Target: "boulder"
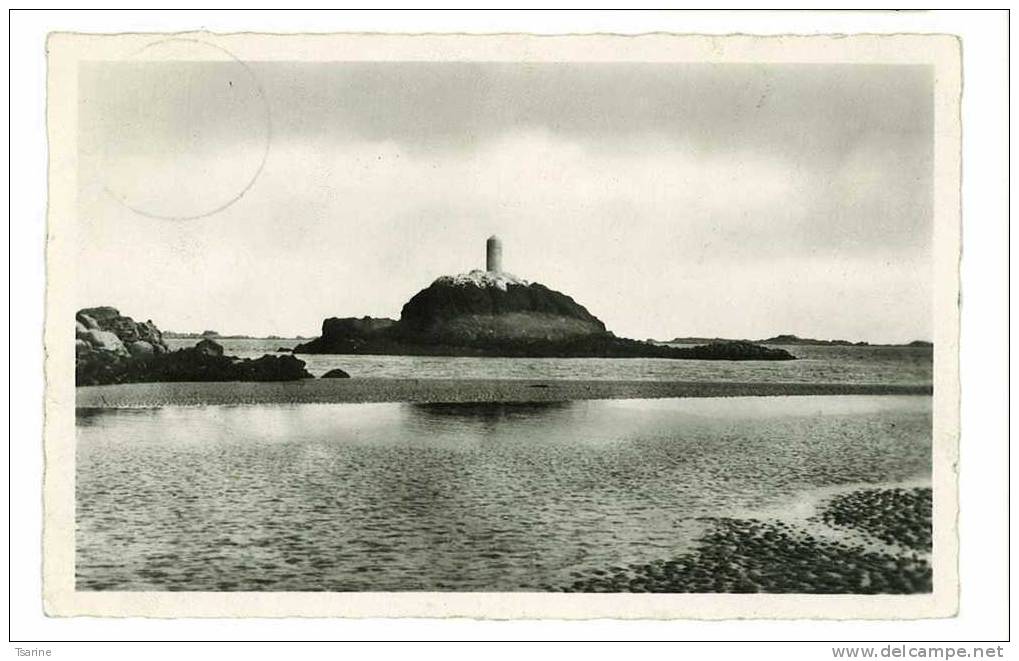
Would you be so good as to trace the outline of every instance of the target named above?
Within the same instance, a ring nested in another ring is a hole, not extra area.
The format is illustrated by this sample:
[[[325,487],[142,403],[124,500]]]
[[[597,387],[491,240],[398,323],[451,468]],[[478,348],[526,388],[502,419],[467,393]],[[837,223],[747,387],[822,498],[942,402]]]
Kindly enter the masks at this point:
[[[146,322],[137,324],[136,327],[139,338],[155,345],[163,344],[162,334],[160,330],[155,326],[151,320],[147,320]]]
[[[119,316],[112,319],[101,322],[104,327],[113,332],[126,344],[131,343],[140,339],[138,331],[138,324],[128,317]]]
[[[291,355],[277,356],[267,354],[257,359],[241,361],[233,364],[234,374],[232,380],[255,381],[288,381],[314,377],[304,369],[305,363]]]
[[[162,347],[163,351],[167,349],[160,330],[149,320],[143,323],[134,321],[131,317],[124,316],[115,308],[107,306],[80,309],[76,315],[76,335],[82,333],[77,324],[81,324],[87,330],[100,330],[114,333],[124,345],[129,345],[137,341],[143,341],[155,347]]]
[[[89,317],[99,324],[99,326],[105,328],[104,322],[109,322],[121,316],[119,311],[115,308],[108,306],[98,306],[100,307],[86,308],[79,311],[77,315],[83,315]]]
[[[110,331],[93,329],[89,329],[85,334],[83,338],[96,349],[119,355],[128,355],[128,352],[124,344],[116,334]]]
[[[138,340],[128,344],[127,348],[130,354],[135,357],[142,357],[154,355],[155,349],[151,343],[143,340]]]
[[[101,329],[96,319],[80,311],[76,315],[76,321],[84,325],[86,329]]]
[[[194,348],[200,353],[210,356],[224,356],[224,351],[223,346],[209,338],[204,338],[198,342]]]
[[[350,378],[350,375],[343,370],[338,368],[335,368],[323,374],[320,378],[328,379],[337,378]]]

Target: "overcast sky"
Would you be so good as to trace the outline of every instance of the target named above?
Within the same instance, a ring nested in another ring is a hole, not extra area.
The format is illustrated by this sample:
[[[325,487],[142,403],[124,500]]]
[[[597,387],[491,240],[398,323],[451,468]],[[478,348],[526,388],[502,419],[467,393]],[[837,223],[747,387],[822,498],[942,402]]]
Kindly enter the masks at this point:
[[[837,65],[332,63],[96,63],[83,65],[80,77],[78,291],[80,306],[107,304],[166,329],[313,336],[326,316],[398,316],[403,303],[437,276],[484,266],[484,240],[493,232],[503,237],[505,269],[571,295],[618,334],[638,338],[695,335],[758,338],[784,332],[813,337],[895,342],[932,337],[932,76],[927,67]]]

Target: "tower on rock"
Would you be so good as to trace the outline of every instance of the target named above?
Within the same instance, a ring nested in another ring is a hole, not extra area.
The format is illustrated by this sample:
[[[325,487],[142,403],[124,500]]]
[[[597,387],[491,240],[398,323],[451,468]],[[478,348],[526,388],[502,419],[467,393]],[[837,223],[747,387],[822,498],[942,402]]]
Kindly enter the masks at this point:
[[[488,238],[486,246],[486,271],[491,272],[502,272],[502,242],[497,236],[493,235]]]

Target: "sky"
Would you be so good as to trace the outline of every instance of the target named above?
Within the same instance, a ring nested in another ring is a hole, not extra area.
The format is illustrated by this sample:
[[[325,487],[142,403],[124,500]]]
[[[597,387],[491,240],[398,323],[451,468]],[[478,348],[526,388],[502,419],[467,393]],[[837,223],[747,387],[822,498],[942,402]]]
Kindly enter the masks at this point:
[[[570,295],[621,336],[664,339],[680,336],[762,338],[781,333],[888,343],[932,338],[932,73],[928,67],[899,65],[804,65],[577,63],[241,63],[218,58],[199,62],[141,61],[84,63],[79,72],[77,290],[80,307],[111,304],[135,319],[151,319],[163,330],[314,336],[327,316],[399,316],[401,305],[437,277],[484,267],[485,241],[493,232],[503,239],[504,269]]]

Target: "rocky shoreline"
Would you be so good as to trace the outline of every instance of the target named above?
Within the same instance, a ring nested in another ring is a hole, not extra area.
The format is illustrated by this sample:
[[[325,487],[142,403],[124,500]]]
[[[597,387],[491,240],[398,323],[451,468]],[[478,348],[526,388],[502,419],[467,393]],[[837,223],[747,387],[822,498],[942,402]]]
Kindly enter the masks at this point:
[[[292,349],[281,347],[277,353],[288,352],[292,355],[265,354],[255,359],[228,356],[212,337],[203,337],[194,346],[171,351],[160,329],[150,320],[138,322],[109,305],[78,310],[75,320],[75,385],[86,386],[155,382],[293,381],[314,378],[294,354],[341,354],[534,357],[649,357],[715,360],[790,360],[795,358],[782,349],[739,342],[720,343],[684,348],[667,347],[613,336],[592,317],[583,321],[591,327],[579,334],[572,331],[558,337],[477,335],[477,328],[467,335],[435,334],[429,331],[408,332],[409,324],[389,319],[327,319],[323,324],[322,336]],[[564,319],[546,319],[543,312],[488,318],[484,323],[498,323],[517,330],[535,331],[531,326],[538,317],[542,328]],[[551,299],[561,311],[569,304],[591,316],[571,299],[534,284],[543,295],[562,297]],[[349,374],[337,368],[327,378],[347,378]],[[462,314],[453,325],[461,331],[466,319]],[[534,306],[534,300],[525,297],[524,302]],[[471,324],[481,323],[476,317],[470,317]]]
[[[171,351],[159,330],[151,320],[140,322],[122,314],[115,308],[105,306],[80,310],[76,315],[75,366],[76,386],[85,386],[155,382],[291,381],[314,377],[304,369],[305,363],[290,355],[279,356],[267,354],[257,359],[242,359],[226,355],[222,346],[210,339],[202,339],[193,347]]]
[[[751,593],[844,594],[906,594],[929,593],[932,589],[931,545],[932,491],[928,488],[861,489],[829,499],[813,520],[829,523],[833,536],[817,534],[796,524],[777,519],[698,518],[710,528],[699,541],[695,551],[671,559],[591,571],[558,592]],[[838,535],[844,529],[858,535]]]

